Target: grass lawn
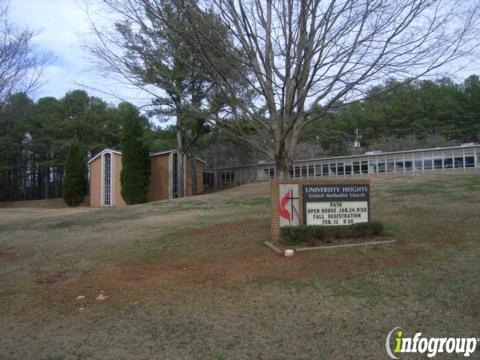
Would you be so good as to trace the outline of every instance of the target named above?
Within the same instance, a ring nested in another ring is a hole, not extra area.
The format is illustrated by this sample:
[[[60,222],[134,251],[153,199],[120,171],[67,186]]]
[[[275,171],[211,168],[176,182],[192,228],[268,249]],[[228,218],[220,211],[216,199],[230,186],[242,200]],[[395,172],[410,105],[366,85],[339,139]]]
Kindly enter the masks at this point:
[[[270,204],[268,184],[250,184],[216,193],[171,201],[164,201],[120,209],[0,209],[0,359],[386,359],[385,336],[393,327],[400,326],[410,334],[420,331],[427,336],[480,336],[480,175],[461,174],[430,177],[376,178],[372,180],[372,217],[384,223],[388,232],[399,241],[393,244],[303,253],[291,258],[279,257],[262,244],[270,234],[269,212]],[[472,357],[480,356],[480,348]],[[104,300],[95,300],[102,293]]]

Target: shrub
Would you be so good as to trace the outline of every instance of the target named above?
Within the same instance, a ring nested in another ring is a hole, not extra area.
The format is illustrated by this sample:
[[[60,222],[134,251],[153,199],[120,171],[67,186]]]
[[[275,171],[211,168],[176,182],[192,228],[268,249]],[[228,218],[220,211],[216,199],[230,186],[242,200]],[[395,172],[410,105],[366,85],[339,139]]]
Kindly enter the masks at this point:
[[[281,230],[281,235],[282,239],[284,238],[289,239],[289,244],[294,245],[299,245],[305,242],[307,237],[308,230],[306,226],[290,226],[286,227],[282,227]]]
[[[360,223],[347,226],[309,226],[305,225],[282,227],[280,235],[282,242],[288,245],[298,245],[305,244],[310,246],[314,246],[318,243],[331,243],[331,241],[352,238],[350,239],[368,238],[381,235],[383,232],[383,224],[379,222],[370,222],[368,223]]]
[[[310,230],[310,236],[308,237],[307,244],[310,246],[316,246],[318,242],[326,242],[327,238],[326,239],[325,229],[321,227],[314,227],[316,228]],[[330,242],[330,240],[327,241]]]
[[[145,128],[145,119],[140,116],[137,109],[129,104],[121,104],[122,108],[123,123],[124,125],[122,136],[122,168],[120,176],[121,182],[121,193],[123,198],[127,204],[134,204],[146,202],[150,178],[151,166],[149,152],[144,140]]]
[[[85,181],[84,176],[85,172],[85,160],[79,145],[76,143],[72,143],[69,148],[65,165],[65,172],[63,196],[65,203],[70,206],[77,206],[82,202],[85,195]]]
[[[384,230],[384,227],[382,223],[380,222],[372,222],[371,224],[372,235],[374,236],[378,236],[382,234]]]

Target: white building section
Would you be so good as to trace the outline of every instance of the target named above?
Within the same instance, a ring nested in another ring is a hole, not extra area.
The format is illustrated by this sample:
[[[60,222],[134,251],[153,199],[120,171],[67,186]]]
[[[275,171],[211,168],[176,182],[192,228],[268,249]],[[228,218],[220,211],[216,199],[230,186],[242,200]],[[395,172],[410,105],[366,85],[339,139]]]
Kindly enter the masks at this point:
[[[318,158],[307,160],[295,161],[290,169],[289,179],[302,179],[326,177],[333,178],[346,178],[397,175],[405,174],[440,173],[457,171],[464,172],[478,171],[480,167],[480,145],[471,143],[458,146],[388,152],[369,152],[359,155]],[[217,175],[220,184],[225,185],[261,181],[269,181],[276,178],[276,169],[274,163],[263,162],[255,165],[240,166],[217,169]]]

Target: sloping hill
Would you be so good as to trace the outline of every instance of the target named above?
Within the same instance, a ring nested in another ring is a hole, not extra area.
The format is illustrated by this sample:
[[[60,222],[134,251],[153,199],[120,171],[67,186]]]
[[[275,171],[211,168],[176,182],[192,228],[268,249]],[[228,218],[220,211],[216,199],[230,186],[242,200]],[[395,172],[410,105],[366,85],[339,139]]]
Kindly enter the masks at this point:
[[[373,217],[383,222],[399,241],[395,244],[379,247],[333,250],[285,258],[277,256],[262,244],[269,236],[269,184],[250,184],[207,195],[128,207],[124,209],[0,209],[0,343],[6,358],[32,359],[81,358],[109,359],[180,358],[358,358],[360,350],[371,358],[384,358],[384,338],[393,327],[401,326],[408,331],[423,331],[432,336],[478,336],[480,255],[478,220],[480,179],[477,175],[450,175],[438,177],[378,178],[373,180]]]

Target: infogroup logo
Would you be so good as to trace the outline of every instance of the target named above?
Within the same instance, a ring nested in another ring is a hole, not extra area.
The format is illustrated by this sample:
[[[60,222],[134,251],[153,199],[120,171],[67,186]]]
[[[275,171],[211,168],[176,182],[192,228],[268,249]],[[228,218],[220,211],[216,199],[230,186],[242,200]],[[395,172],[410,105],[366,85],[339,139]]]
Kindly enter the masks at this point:
[[[413,337],[405,337],[406,333],[401,327],[394,327],[388,334],[386,338],[386,350],[389,357],[396,360],[401,358],[399,356],[404,353],[411,353],[426,354],[428,358],[432,358],[442,353],[463,355],[465,357],[470,357],[471,354],[475,352],[477,345],[480,341],[480,339],[475,338],[431,337],[430,338],[422,337],[422,333],[420,332],[415,333]]]

